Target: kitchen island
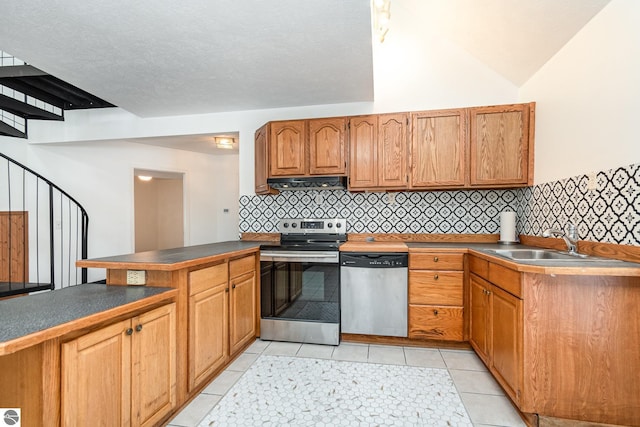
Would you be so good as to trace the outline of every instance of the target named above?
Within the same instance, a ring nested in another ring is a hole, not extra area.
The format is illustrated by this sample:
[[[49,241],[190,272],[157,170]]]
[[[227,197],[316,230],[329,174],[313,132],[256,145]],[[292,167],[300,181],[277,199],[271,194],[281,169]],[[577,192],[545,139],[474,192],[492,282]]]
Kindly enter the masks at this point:
[[[259,299],[259,247],[262,242],[246,241],[229,241],[202,245],[121,255],[77,261],[77,267],[106,269],[106,283],[113,286],[127,286],[135,275],[137,283],[142,278],[145,287],[173,288],[176,292],[176,363],[175,404],[164,414],[165,421],[200,391],[259,335],[260,304]]]

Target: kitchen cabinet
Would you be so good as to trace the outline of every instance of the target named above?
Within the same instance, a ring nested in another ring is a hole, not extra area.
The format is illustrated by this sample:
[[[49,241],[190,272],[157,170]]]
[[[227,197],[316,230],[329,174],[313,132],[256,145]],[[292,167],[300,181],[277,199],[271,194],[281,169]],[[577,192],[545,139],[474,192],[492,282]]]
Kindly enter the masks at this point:
[[[230,290],[229,297],[230,302],[229,323],[229,342],[230,354],[233,356],[247,344],[255,338],[256,332],[258,313],[256,312],[257,294],[256,269],[256,256],[254,254],[235,259],[229,261]]]
[[[521,281],[521,274],[517,272],[472,256],[470,260],[470,343],[509,396],[517,405],[520,401],[523,384],[523,302],[520,297]]]
[[[309,175],[343,176],[346,175],[346,118],[329,118],[327,119],[314,119],[308,121],[309,137],[308,143],[309,161]]]
[[[407,137],[408,115],[404,113],[350,117],[349,126],[349,153],[350,157],[349,168],[349,190],[355,191],[370,190],[398,190],[407,188],[407,154],[408,144]]]
[[[415,112],[411,112],[411,136],[410,159],[411,157],[409,189],[422,189],[456,187],[463,187],[467,185],[469,180],[467,132],[467,109],[462,109]]]
[[[412,339],[432,339],[450,341],[461,341],[465,340],[464,325],[464,253],[449,253],[429,252],[425,253],[409,252],[409,298],[408,315],[409,327],[408,336]]]
[[[270,188],[267,182],[269,171],[269,152],[268,139],[269,125],[267,124],[259,128],[255,133],[255,144],[254,148],[255,162],[255,192],[260,195],[276,193]]]
[[[228,361],[229,354],[228,347],[228,299],[227,295],[229,290],[228,281],[228,265],[226,261],[216,265],[189,272],[189,357],[188,390],[192,391],[218,369]]]
[[[268,159],[256,155],[256,169],[263,170],[265,162],[269,164],[269,177],[281,177],[320,176],[326,175],[341,176],[346,175],[346,118],[322,118],[316,119],[269,122],[268,138],[264,143],[268,145],[269,155]],[[262,133],[256,137],[262,137]]]
[[[61,355],[61,425],[117,425],[154,426],[176,406],[176,305],[172,303],[94,331],[62,344]]]
[[[306,162],[305,151],[307,128],[307,120],[296,120],[292,121],[271,122],[268,144],[269,146],[270,177],[295,176],[300,176],[305,175],[306,169]]]
[[[470,138],[470,186],[475,187],[512,187],[533,185],[533,152],[535,103],[469,108]]]
[[[256,272],[256,258],[253,254],[189,272],[189,393],[197,388],[223,366],[241,349],[256,336],[257,315],[256,310],[257,295]]]

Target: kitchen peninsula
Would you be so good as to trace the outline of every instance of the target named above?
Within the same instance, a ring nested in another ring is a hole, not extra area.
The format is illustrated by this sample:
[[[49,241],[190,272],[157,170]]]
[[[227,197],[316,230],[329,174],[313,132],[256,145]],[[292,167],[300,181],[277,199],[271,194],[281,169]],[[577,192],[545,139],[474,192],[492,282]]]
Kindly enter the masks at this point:
[[[257,269],[259,242],[225,242],[220,243],[78,261],[78,267],[107,268],[107,284],[83,284],[43,294],[1,301],[0,374],[7,385],[0,390],[1,406],[21,408],[22,426],[89,425],[99,418],[104,425],[160,425],[191,398],[254,339],[258,332]],[[144,285],[127,286],[127,271],[145,272]]]

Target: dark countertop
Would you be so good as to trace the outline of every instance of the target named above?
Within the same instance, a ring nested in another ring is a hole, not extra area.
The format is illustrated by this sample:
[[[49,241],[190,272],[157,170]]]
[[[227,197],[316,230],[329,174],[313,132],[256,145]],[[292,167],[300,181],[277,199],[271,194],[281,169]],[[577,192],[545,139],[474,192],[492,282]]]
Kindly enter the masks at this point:
[[[11,341],[26,337],[46,330],[48,336],[31,344],[56,336],[52,330],[63,325],[104,312],[115,309],[134,303],[130,308],[135,309],[150,298],[149,303],[153,303],[171,297],[177,292],[173,289],[169,288],[138,286],[110,286],[102,284],[82,284],[54,291],[0,301],[0,355],[17,350],[8,351],[3,347]],[[65,333],[74,329],[70,327],[61,329],[58,333]]]
[[[99,268],[119,268],[169,270],[174,270],[202,263],[211,261],[228,256],[240,255],[258,250],[260,245],[266,243],[257,241],[229,241],[223,242],[176,248],[135,253],[76,261],[76,265],[80,267]]]

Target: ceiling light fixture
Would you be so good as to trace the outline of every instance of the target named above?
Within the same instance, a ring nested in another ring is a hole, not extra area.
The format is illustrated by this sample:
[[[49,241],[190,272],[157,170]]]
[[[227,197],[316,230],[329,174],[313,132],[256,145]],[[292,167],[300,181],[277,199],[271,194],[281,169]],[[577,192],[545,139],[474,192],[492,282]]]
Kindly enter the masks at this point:
[[[374,31],[378,37],[378,38],[381,43],[384,42],[385,37],[389,29],[390,15],[390,0],[372,0],[373,14],[374,27]]]
[[[153,180],[151,176],[139,175],[138,174],[138,178],[142,181],[146,181],[145,182]]]
[[[215,143],[217,148],[224,149],[233,149],[234,143],[234,138],[230,137],[222,136],[224,137],[215,137]]]

